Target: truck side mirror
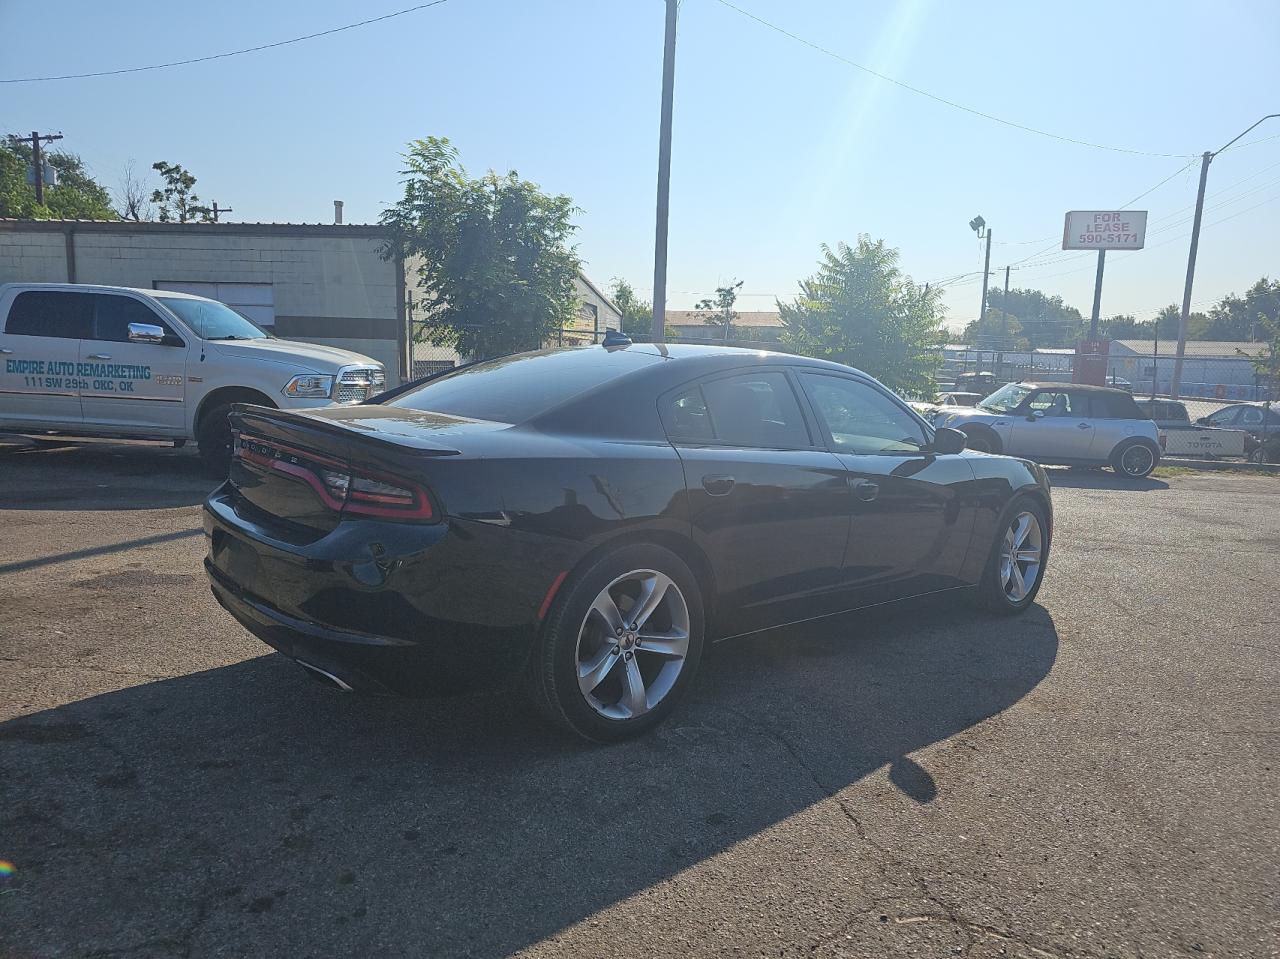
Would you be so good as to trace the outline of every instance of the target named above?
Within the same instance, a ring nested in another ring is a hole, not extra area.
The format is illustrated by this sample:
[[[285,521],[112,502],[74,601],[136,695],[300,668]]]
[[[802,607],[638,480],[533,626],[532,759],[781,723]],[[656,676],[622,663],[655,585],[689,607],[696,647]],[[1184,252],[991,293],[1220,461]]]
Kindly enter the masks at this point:
[[[147,344],[162,344],[165,337],[164,328],[158,325],[130,322],[127,328],[128,341],[132,343]]]

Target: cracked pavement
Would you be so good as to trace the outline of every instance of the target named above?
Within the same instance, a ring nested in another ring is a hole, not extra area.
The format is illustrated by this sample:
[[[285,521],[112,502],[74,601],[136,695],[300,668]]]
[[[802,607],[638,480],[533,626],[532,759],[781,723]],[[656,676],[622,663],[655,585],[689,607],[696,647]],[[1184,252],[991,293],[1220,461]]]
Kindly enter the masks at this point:
[[[685,707],[652,737],[618,747],[588,747],[556,737],[513,697],[500,693],[441,701],[362,700],[322,690],[243,631],[215,605],[202,578],[198,504],[209,486],[191,452],[141,444],[51,443],[0,453],[0,851],[16,870],[0,887],[0,957],[480,956],[670,956],[1272,957],[1280,955],[1280,627],[1280,480],[1211,473],[1125,486],[1104,473],[1054,471],[1057,532],[1041,604],[1012,621],[937,602],[874,611],[716,647]]]

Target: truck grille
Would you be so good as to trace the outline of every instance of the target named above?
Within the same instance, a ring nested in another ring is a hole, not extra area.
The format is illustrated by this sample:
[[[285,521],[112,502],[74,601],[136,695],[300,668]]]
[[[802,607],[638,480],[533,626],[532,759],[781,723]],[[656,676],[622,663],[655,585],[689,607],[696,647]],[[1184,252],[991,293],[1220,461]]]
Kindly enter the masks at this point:
[[[379,367],[344,369],[339,376],[335,397],[336,403],[351,403],[364,401],[371,396],[383,391],[385,383],[385,371]]]

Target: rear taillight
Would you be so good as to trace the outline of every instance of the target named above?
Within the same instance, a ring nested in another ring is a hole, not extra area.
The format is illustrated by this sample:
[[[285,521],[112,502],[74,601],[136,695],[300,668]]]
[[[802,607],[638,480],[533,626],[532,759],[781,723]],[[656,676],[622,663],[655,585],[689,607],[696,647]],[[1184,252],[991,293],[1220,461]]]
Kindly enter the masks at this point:
[[[432,520],[434,516],[429,495],[423,488],[400,478],[366,475],[352,472],[349,477],[343,512],[376,517],[423,521]]]
[[[329,509],[346,514],[428,523],[436,518],[430,495],[425,487],[400,477],[353,469],[338,461],[313,453],[237,433],[234,438],[234,456],[260,470],[273,472],[307,484]]]

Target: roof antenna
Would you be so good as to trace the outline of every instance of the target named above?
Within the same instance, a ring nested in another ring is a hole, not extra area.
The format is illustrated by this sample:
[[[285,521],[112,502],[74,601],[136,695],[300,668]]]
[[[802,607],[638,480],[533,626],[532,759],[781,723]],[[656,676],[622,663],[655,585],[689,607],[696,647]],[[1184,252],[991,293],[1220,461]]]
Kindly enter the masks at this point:
[[[625,333],[612,328],[606,328],[606,330],[601,345],[607,349],[628,347],[634,344],[631,338]]]

